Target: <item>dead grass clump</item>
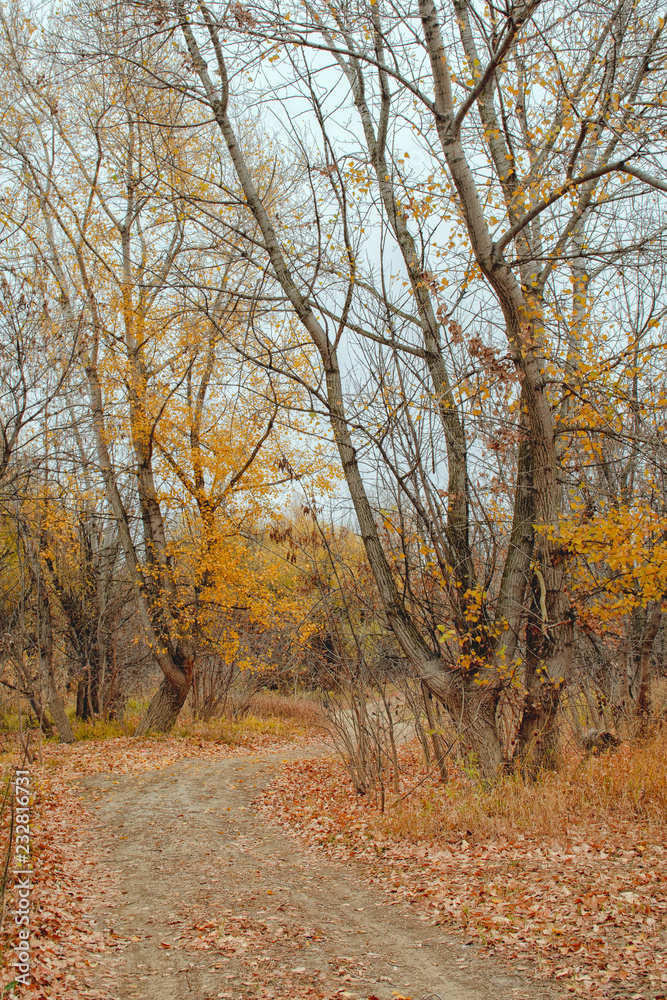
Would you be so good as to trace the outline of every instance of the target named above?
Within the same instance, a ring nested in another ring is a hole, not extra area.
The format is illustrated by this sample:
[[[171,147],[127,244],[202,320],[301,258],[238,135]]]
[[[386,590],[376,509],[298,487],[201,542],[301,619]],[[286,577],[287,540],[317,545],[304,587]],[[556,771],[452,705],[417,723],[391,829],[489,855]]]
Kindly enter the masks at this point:
[[[531,785],[518,776],[505,777],[491,787],[471,784],[465,777],[456,774],[446,788],[424,788],[386,811],[386,828],[390,836],[402,840],[427,842],[443,838],[448,840],[462,836],[475,836],[485,839],[505,839],[517,833],[528,833],[536,835],[556,834],[559,827],[566,828],[568,817],[568,805],[563,793],[563,784],[559,777],[550,775]]]
[[[319,704],[316,700],[303,696],[288,696],[269,691],[261,691],[252,696],[249,708],[250,712],[258,718],[275,718],[287,720],[299,723],[304,726],[315,725],[322,725],[323,718]]]
[[[73,732],[76,740],[100,740],[111,739],[131,735],[138,721],[134,717],[126,716],[121,720],[97,719],[81,721],[72,716],[71,720]]]
[[[618,752],[585,758],[572,753],[558,773],[546,774],[536,782],[528,782],[516,774],[507,776],[488,787],[457,770],[446,787],[424,785],[388,809],[381,824],[391,837],[413,841],[428,841],[470,835],[482,838],[511,838],[518,834],[539,837],[567,837],[574,827],[596,825],[613,826],[620,821],[636,823],[660,835],[667,829],[667,732],[664,727],[645,743],[624,744]]]
[[[280,718],[273,714],[262,715],[256,714],[252,705],[250,711],[236,717],[225,715],[219,718],[208,720],[198,720],[180,717],[172,732],[172,736],[235,746],[252,744],[256,739],[273,738],[283,740],[291,740],[301,738],[308,734],[308,725],[293,717]]]
[[[650,740],[624,744],[617,753],[603,755],[579,762],[570,776],[572,806],[604,819],[618,817],[647,824],[657,829],[667,828],[667,726],[662,726]]]

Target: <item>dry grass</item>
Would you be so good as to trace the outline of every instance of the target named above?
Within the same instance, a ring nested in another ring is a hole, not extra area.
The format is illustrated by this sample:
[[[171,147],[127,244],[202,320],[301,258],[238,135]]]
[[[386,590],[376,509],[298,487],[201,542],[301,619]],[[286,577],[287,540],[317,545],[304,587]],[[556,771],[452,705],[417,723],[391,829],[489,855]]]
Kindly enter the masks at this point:
[[[259,718],[273,718],[287,720],[298,723],[304,726],[317,726],[323,724],[323,718],[319,702],[315,699],[303,695],[294,697],[282,695],[276,692],[264,691],[254,695],[250,704],[250,713]]]
[[[182,713],[174,730],[174,735],[199,738],[232,744],[243,743],[260,736],[268,736],[281,739],[298,738],[306,735],[322,721],[317,702],[304,696],[286,696],[271,692],[261,692],[253,696],[247,711],[234,717],[228,714],[206,722],[189,718]]]
[[[290,740],[304,737],[322,722],[317,701],[303,696],[291,697],[268,692],[253,696],[248,712],[235,718],[228,715],[207,721],[194,719],[185,711],[181,713],[172,733],[174,737],[190,738],[233,746],[241,746],[268,739]],[[122,720],[95,719],[83,722],[76,719],[73,708],[68,712],[76,741],[96,742],[132,736],[140,719],[148,706],[148,699],[142,701],[131,699]],[[0,760],[5,746],[12,754],[17,748],[18,717],[4,716],[4,725],[0,731]],[[35,751],[39,740],[38,731],[33,729],[30,739],[31,750]],[[43,744],[59,742],[56,735],[48,740],[42,737]]]
[[[227,716],[209,721],[180,719],[172,731],[173,737],[193,738],[206,742],[222,743],[232,746],[249,744],[260,738],[269,737],[283,740],[296,739],[307,734],[307,727],[293,720],[276,718],[275,716],[261,717],[250,712],[238,719],[233,719]]]
[[[463,833],[483,838],[510,837],[518,833],[538,837],[566,836],[574,826],[612,826],[620,821],[639,824],[654,836],[667,833],[667,727],[662,727],[648,742],[626,743],[616,752],[586,759],[571,752],[558,773],[546,775],[536,782],[530,783],[517,776],[508,776],[489,788],[455,769],[448,787],[423,785],[388,809],[383,825],[390,835],[401,839],[429,841]]]

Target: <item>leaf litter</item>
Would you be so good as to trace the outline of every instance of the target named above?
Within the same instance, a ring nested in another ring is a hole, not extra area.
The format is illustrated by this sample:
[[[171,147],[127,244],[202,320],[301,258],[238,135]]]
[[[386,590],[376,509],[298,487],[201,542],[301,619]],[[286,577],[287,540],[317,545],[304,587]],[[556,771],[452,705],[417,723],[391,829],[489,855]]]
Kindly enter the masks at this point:
[[[389,905],[401,903],[413,908],[425,922],[462,935],[462,941],[532,977],[557,983],[572,995],[617,998],[667,998],[667,874],[664,842],[649,838],[642,825],[621,819],[616,823],[573,825],[566,837],[522,834],[502,839],[464,830],[429,842],[398,837],[372,803],[355,795],[343,765],[337,760],[312,758],[289,763],[257,804],[264,814],[299,835],[312,848],[338,860],[357,862],[366,881],[384,891]],[[32,895],[32,985],[19,993],[26,1000],[105,1000],[112,995],[91,985],[91,972],[105,955],[121,950],[128,942],[121,935],[99,929],[90,922],[91,910],[114,897],[115,877],[95,851],[96,817],[83,807],[71,783],[82,776],[107,772],[140,773],[193,757],[204,759],[256,755],[258,746],[226,746],[208,741],[169,737],[136,741],[129,738],[82,742],[69,747],[45,744],[42,763],[30,765],[36,797],[32,808],[32,848],[35,866]],[[214,951],[224,958],[258,950],[269,932],[260,919],[237,912],[207,925],[206,914],[183,915],[173,941],[161,946]],[[301,982],[301,966],[290,969],[292,996],[324,997],[316,982]],[[12,896],[10,888],[1,945],[6,956],[13,943]],[[263,741],[262,749],[295,749],[293,741]],[[2,831],[6,852],[8,827],[6,815]]]
[[[465,942],[538,980],[555,981],[574,996],[667,999],[667,851],[661,837],[648,837],[644,826],[620,817],[617,822],[571,824],[565,836],[518,834],[503,838],[469,830],[449,831],[430,841],[401,838],[392,827],[392,809],[382,815],[369,798],[355,795],[345,766],[337,759],[314,759],[290,763],[257,805],[265,814],[298,834],[303,840],[337,860],[357,862],[369,883],[385,891],[389,905],[404,903],[416,910],[424,921],[461,934]]]

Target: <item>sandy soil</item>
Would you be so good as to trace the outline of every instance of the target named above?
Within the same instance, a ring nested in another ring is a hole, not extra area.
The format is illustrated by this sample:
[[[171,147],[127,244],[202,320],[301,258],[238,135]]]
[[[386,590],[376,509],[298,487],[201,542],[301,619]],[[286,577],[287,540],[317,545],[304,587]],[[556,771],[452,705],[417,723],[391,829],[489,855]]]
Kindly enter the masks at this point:
[[[118,894],[93,913],[95,927],[110,930],[126,943],[117,951],[89,956],[99,963],[85,975],[89,985],[116,1000],[175,1000],[328,998],[443,1000],[502,1000],[560,996],[547,987],[539,992],[525,980],[476,957],[474,945],[451,938],[390,901],[389,897],[366,884],[360,871],[325,861],[253,810],[252,802],[286,757],[266,754],[251,758],[180,761],[162,770],[141,773],[92,775],[78,782],[85,802],[100,820],[95,847],[102,861],[116,871]]]

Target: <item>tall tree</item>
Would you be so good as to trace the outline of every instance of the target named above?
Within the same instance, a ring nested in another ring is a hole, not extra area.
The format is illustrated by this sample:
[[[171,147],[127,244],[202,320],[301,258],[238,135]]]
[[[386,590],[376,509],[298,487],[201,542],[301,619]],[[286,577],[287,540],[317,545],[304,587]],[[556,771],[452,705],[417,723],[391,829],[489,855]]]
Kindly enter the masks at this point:
[[[155,75],[208,112],[216,120],[260,236],[265,263],[310,338],[321,365],[322,383],[310,382],[313,394],[328,417],[388,622],[416,673],[445,704],[485,771],[496,772],[507,756],[499,726],[499,705],[519,683],[522,693],[510,754],[523,766],[549,766],[556,760],[556,710],[570,670],[574,614],[567,591],[567,552],[560,535],[564,460],[557,444],[562,382],[578,364],[577,351],[588,316],[589,262],[607,254],[608,218],[615,218],[614,264],[647,240],[661,239],[661,228],[637,224],[639,206],[648,221],[655,193],[666,189],[656,137],[663,127],[664,21],[650,4],[619,3],[611,9],[583,3],[525,4],[503,10],[459,2],[441,7],[423,0],[417,10],[381,4],[230,7],[229,11],[184,2],[161,9],[156,22],[166,37],[181,29],[192,72]],[[454,629],[447,653],[421,625],[412,599],[380,536],[381,504],[374,502],[360,443],[392,472],[403,511],[409,507],[408,528],[431,548],[442,605],[449,604]],[[316,239],[307,243],[301,219],[277,216],[266,203],[238,133],[251,79],[268,108],[280,95],[284,142],[291,144],[311,191]],[[471,429],[484,427],[484,404],[496,385],[516,416],[489,413],[485,429],[512,431],[515,470],[497,523],[506,533],[490,573],[470,539],[494,519],[488,479],[471,515],[473,485],[486,464],[472,444]],[[357,397],[342,384],[353,348],[343,338],[358,336],[377,345],[375,368],[368,368],[366,420]],[[289,106],[311,108],[307,135],[290,127]],[[415,432],[415,398],[433,420],[426,438]],[[563,288],[572,279],[577,303],[567,321],[561,312]],[[345,89],[359,121],[358,130],[339,116]],[[140,5],[127,12],[136,37],[142,29]],[[396,273],[402,273],[413,306],[397,292]],[[374,426],[368,415],[381,402],[389,412]],[[477,394],[468,392],[479,373],[486,377]],[[425,473],[437,449],[438,472]],[[363,268],[365,254],[379,264]],[[444,455],[433,434],[444,436]]]
[[[14,181],[17,203],[25,216],[15,241],[35,255],[49,274],[51,303],[76,346],[88,397],[87,431],[95,446],[95,463],[119,538],[144,634],[164,679],[137,731],[170,729],[189,692],[197,654],[200,587],[216,555],[218,521],[236,524],[273,494],[283,476],[279,469],[287,443],[277,432],[275,386],[257,384],[253,398],[233,404],[239,382],[251,387],[253,377],[224,369],[223,340],[227,324],[243,324],[242,294],[253,297],[244,277],[248,265],[230,245],[214,246],[204,230],[194,231],[183,194],[200,151],[199,137],[183,138],[183,99],[173,91],[159,93],[147,86],[143,69],[109,51],[103,69],[66,53],[81,40],[60,35],[54,21],[44,33],[41,51],[33,49],[31,24],[18,16],[4,23],[4,81],[8,104],[1,134],[6,176]],[[184,272],[213,270],[207,257],[214,248],[217,288],[211,319],[196,318],[182,290]],[[182,559],[182,497],[184,488],[194,506],[203,544],[203,557],[195,563]],[[250,505],[241,503],[247,479],[255,485]],[[213,173],[218,168],[215,157],[203,158]],[[236,420],[240,426],[237,440],[229,441]],[[221,278],[219,265],[224,252],[227,265]],[[194,183],[205,189],[206,175]],[[257,459],[270,451],[268,463]]]

